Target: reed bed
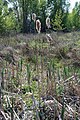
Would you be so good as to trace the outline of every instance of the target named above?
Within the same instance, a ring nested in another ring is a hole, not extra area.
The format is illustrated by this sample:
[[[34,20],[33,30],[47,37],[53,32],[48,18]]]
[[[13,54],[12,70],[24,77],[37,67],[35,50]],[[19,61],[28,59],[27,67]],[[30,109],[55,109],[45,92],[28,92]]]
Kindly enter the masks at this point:
[[[58,120],[56,119],[63,120],[79,120],[80,118],[80,71],[80,67],[75,64],[73,64],[72,58],[69,58],[65,57],[69,51],[69,46],[73,45],[74,41],[69,44],[69,42],[66,46],[66,49],[64,49],[60,47],[59,39],[56,35],[56,32],[52,38],[52,34],[50,35],[52,39],[49,40],[46,35],[42,36],[38,35],[29,39],[28,41],[24,39],[22,42],[23,37],[17,36],[18,40],[16,46],[11,43],[8,45],[14,48],[15,49],[15,53],[13,53],[14,60],[15,60],[13,65],[13,62],[9,62],[10,59],[5,59],[4,60],[5,56],[3,56],[2,61],[3,61],[3,65],[0,69],[1,72],[0,77],[0,116],[5,120]],[[21,48],[21,43],[24,43],[24,41],[26,46],[24,51],[24,47]],[[62,34],[59,35],[60,39],[65,37],[63,37]],[[10,57],[11,59],[11,56],[7,56]],[[64,39],[63,42],[65,41]]]

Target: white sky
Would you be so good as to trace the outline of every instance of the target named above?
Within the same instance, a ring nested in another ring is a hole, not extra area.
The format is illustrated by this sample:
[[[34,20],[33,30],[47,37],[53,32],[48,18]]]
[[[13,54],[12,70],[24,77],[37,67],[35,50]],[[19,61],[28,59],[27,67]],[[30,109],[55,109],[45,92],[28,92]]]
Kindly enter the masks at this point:
[[[80,2],[80,0],[70,0],[70,5],[71,3],[70,9],[70,13],[71,11],[74,7],[75,6],[75,2]]]

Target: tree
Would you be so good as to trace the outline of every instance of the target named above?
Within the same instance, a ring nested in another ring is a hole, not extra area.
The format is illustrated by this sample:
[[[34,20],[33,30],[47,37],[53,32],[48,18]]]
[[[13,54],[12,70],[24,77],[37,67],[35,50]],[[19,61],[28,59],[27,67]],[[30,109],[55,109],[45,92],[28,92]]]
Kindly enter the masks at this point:
[[[17,26],[17,21],[15,12],[13,8],[14,6],[11,8],[8,7],[8,2],[11,2],[9,1],[4,0],[3,3],[2,14],[4,22],[4,28],[6,32],[10,33],[11,30],[16,30],[18,25]]]
[[[2,0],[0,0],[0,34],[4,32],[5,28],[4,30],[4,22],[3,11],[2,13],[4,4]]]
[[[63,26],[64,29],[66,26],[66,21],[68,16],[69,8],[70,4],[69,4],[68,0],[48,0],[49,5],[48,5],[50,9],[50,17],[52,21],[54,21],[56,13],[57,13],[57,10],[59,13],[59,10],[61,15],[59,16],[62,17],[62,22],[61,23]]]
[[[0,13],[1,11],[0,18],[0,29],[7,28],[4,30],[9,31],[13,30],[12,29],[20,32],[20,31],[24,33],[29,33],[31,30],[31,28],[33,32],[35,31],[34,28],[35,24],[33,20],[32,19],[32,13],[35,13],[37,17],[36,19],[40,19],[42,27],[41,25],[42,31],[43,32],[47,31],[46,30],[46,17],[50,16],[50,21],[52,21],[53,22],[51,27],[53,27],[57,30],[61,30],[61,29],[63,30],[65,28],[70,28],[70,27],[74,25],[78,28],[79,28],[78,24],[80,23],[78,22],[79,23],[75,22],[75,21],[79,20],[79,6],[77,5],[74,9],[72,13],[73,14],[69,14],[69,5],[70,5],[68,1],[69,0],[0,0],[1,4],[0,5],[1,9]],[[10,4],[13,6],[10,8],[8,8],[8,4]],[[68,26],[69,24],[69,27]]]
[[[42,25],[42,32],[45,32],[46,30],[46,22],[47,12],[46,14],[47,10],[47,7],[46,0],[44,0],[40,2],[40,9],[39,13]]]
[[[66,21],[66,27],[67,31],[71,31],[73,27],[73,18],[72,13],[69,13]]]
[[[23,31],[24,33],[28,33],[28,27],[29,19],[28,18],[32,19],[31,18],[31,16],[33,12],[37,14],[38,14],[38,0],[20,0],[18,1],[20,6],[22,9],[22,15],[23,27],[22,25]]]
[[[53,28],[54,30],[59,31],[63,29],[62,26],[62,20],[61,11],[58,11],[57,9],[56,13],[55,18],[53,22]]]
[[[72,19],[73,17],[72,21],[73,25],[74,26],[76,30],[80,29],[80,3],[76,2],[75,4],[75,8],[74,6],[72,13]]]

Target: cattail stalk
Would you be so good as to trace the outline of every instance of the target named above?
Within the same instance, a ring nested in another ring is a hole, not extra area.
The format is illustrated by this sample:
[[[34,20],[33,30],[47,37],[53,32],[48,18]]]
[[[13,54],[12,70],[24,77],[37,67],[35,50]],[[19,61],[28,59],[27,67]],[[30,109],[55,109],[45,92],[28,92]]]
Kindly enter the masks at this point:
[[[21,57],[20,64],[20,71],[22,72],[23,60]]]
[[[4,67],[1,72],[2,82],[1,86],[3,90],[4,88]]]
[[[31,74],[30,70],[30,66],[31,65],[27,64],[27,78],[28,80],[29,92],[31,92],[30,81]]]
[[[19,68],[19,61],[18,64],[16,66],[16,78],[18,78],[18,74]]]
[[[43,70],[44,72],[43,67],[44,69],[43,64],[44,66],[43,61],[43,41],[41,41],[42,43],[41,42],[42,47],[41,45],[42,52],[41,55],[41,78],[42,86],[41,84],[42,88],[42,94],[44,97],[44,86],[43,81],[44,83],[43,78],[44,80],[43,75]]]
[[[12,65],[12,78],[14,78],[14,65]]]
[[[13,112],[14,104],[13,95],[11,99],[12,104],[11,111],[11,120],[14,120],[14,116]]]

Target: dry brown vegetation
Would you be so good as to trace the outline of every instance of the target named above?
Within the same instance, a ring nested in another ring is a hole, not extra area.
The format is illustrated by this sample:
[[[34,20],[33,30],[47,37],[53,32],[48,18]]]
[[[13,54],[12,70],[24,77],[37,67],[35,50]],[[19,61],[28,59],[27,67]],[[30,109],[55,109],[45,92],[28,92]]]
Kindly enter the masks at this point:
[[[0,119],[7,120],[79,120],[80,118],[80,32],[74,32],[72,33],[51,33],[49,37],[45,34],[33,35],[22,35],[22,34],[14,36],[0,38],[0,86],[1,84],[0,91]]]

